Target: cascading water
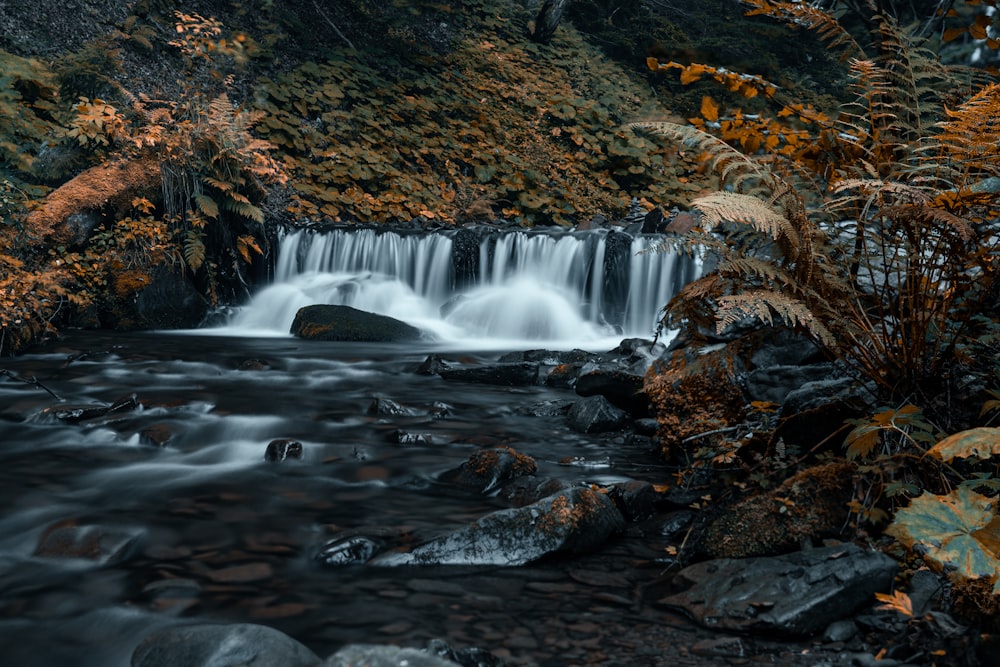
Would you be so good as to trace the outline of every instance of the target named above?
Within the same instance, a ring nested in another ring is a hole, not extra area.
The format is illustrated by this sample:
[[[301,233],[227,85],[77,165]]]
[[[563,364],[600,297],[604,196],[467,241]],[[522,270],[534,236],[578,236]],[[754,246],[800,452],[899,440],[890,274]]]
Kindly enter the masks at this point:
[[[407,235],[368,229],[319,233],[301,229],[281,236],[273,283],[261,291],[232,320],[226,331],[262,335],[286,335],[299,307],[320,303],[344,305],[401,319],[421,328],[442,342],[491,346],[546,343],[552,345],[599,345],[628,336],[651,336],[659,309],[697,272],[697,264],[684,256],[639,253],[658,241],[655,237],[635,236],[616,231],[555,234],[461,230],[456,232]]]

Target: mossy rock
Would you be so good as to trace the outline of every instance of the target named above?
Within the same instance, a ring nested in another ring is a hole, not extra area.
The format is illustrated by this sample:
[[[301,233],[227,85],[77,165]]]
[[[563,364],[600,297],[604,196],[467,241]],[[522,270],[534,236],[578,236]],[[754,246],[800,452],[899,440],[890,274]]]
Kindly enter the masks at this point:
[[[298,337],[313,340],[369,342],[404,342],[418,340],[422,335],[421,330],[397,319],[340,305],[311,305],[298,310],[289,332]]]

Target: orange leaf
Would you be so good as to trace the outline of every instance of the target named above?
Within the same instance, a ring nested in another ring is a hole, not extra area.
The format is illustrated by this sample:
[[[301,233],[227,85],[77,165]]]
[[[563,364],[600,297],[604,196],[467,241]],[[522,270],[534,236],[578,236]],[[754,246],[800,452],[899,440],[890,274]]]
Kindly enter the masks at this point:
[[[717,103],[708,96],[703,96],[700,112],[703,117],[708,121],[717,121],[719,117],[719,108]]]
[[[964,27],[960,27],[958,28],[952,28],[946,29],[943,33],[942,37],[942,41],[947,42],[952,41],[966,33],[967,29]]]

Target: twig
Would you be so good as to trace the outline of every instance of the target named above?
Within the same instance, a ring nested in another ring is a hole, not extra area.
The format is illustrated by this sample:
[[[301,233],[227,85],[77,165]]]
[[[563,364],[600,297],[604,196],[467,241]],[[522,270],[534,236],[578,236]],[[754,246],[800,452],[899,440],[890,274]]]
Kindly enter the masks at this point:
[[[25,379],[6,369],[0,369],[0,376],[5,376],[17,381],[32,385],[43,390],[59,401],[65,400],[39,381],[34,375],[29,379]]]
[[[736,426],[726,427],[713,430],[693,435],[683,439],[681,442],[683,444],[698,439],[712,435],[734,431],[738,429],[739,425]]]
[[[324,19],[337,34],[352,50],[357,50],[353,44],[331,19],[327,15],[322,9],[316,0],[313,0],[312,4],[321,17]]]

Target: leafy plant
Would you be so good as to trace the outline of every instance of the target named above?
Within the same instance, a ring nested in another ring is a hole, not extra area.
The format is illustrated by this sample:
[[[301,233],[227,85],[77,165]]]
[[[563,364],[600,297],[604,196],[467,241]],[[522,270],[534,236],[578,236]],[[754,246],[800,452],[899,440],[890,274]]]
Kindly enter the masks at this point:
[[[987,578],[993,581],[993,594],[1000,594],[1000,520],[995,509],[996,499],[981,495],[963,485],[946,495],[936,495],[926,492],[913,499],[908,507],[899,510],[886,532],[894,537],[907,548],[919,554],[929,563],[959,579]]]

